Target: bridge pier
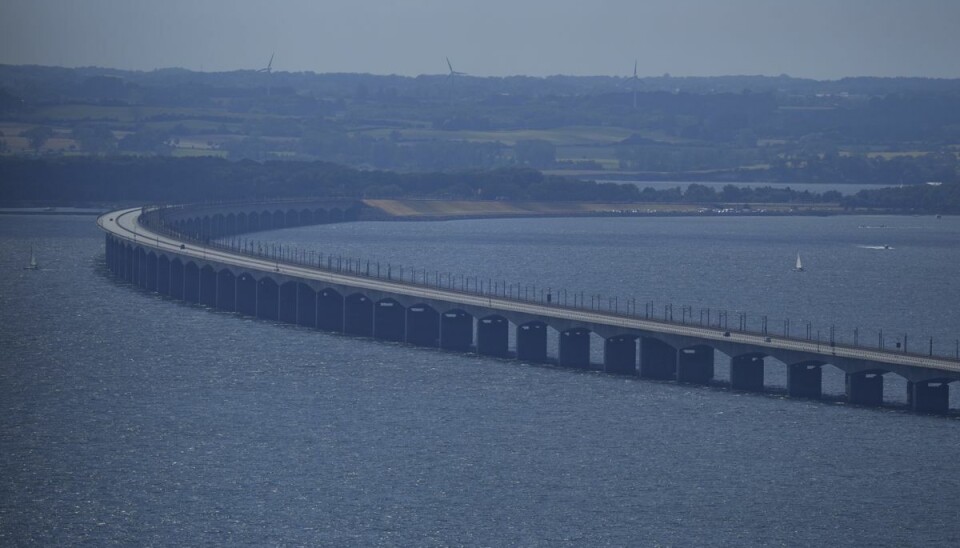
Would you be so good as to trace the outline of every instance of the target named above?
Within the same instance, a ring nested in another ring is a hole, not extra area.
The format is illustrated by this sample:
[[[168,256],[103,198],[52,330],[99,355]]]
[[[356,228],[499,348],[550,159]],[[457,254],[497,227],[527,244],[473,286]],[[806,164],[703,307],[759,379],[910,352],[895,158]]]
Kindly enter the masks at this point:
[[[136,252],[137,268],[137,285],[142,288],[147,288],[147,271],[148,267],[146,259],[147,255],[143,247],[138,247]]]
[[[754,354],[748,354],[732,357],[730,365],[730,378],[731,388],[738,390],[759,392],[764,390],[764,360],[763,356]]]
[[[195,262],[190,261],[184,267],[184,300],[194,304],[199,303],[200,291],[200,272],[198,267]]]
[[[147,256],[146,284],[145,287],[147,290],[157,292],[157,279],[158,259],[155,253],[151,252]]]
[[[346,334],[368,337],[373,336],[373,302],[363,294],[355,293],[348,296],[344,299],[343,330]]]
[[[648,337],[641,337],[640,377],[649,379],[662,380],[672,380],[676,379],[677,352],[675,348],[657,339]]]
[[[162,255],[158,257],[157,280],[157,292],[162,295],[170,295],[170,261],[166,255]]]
[[[822,364],[818,363],[804,362],[793,364],[787,365],[787,391],[789,396],[796,398],[819,399],[822,394]]]
[[[257,285],[257,310],[256,317],[260,319],[277,321],[278,319],[279,301],[279,287],[270,277],[265,277],[260,279]]]
[[[326,289],[318,292],[317,296],[316,323],[318,329],[335,332],[344,332],[344,298],[337,292],[330,289]]]
[[[612,374],[633,375],[637,375],[637,340],[635,336],[619,336],[609,337],[604,340],[604,372]]]
[[[176,299],[183,300],[184,296],[184,269],[183,264],[177,257],[170,262],[170,273],[169,296]]]
[[[516,343],[517,347],[516,356],[518,360],[533,362],[547,362],[547,332],[545,323],[535,321],[517,326],[516,331]]]
[[[845,377],[845,385],[848,403],[867,406],[881,406],[883,403],[883,373],[875,371],[867,371],[855,373],[847,373]]]
[[[508,354],[509,322],[503,317],[494,315],[482,318],[477,323],[477,350],[478,354],[497,357],[506,357]]]
[[[257,317],[257,298],[258,294],[257,287],[257,282],[249,273],[245,273],[236,278],[236,295],[235,299],[236,303],[236,312],[246,316]]]
[[[216,274],[217,280],[216,308],[225,311],[232,312],[237,310],[236,300],[237,294],[236,278],[232,272],[227,269],[223,269]]]
[[[316,327],[317,323],[317,293],[307,284],[297,282],[297,314],[296,323],[301,326]]]
[[[132,247],[128,245],[123,245],[124,255],[124,280],[128,282],[133,282],[134,266],[134,255]]]
[[[590,330],[582,328],[575,328],[561,332],[559,338],[558,363],[560,366],[586,369],[590,368]]]
[[[714,378],[714,348],[703,345],[696,346],[682,349],[677,353],[677,382],[697,384],[707,384]]]
[[[297,311],[299,302],[297,296],[297,282],[292,281],[288,281],[279,286],[278,307],[278,321],[286,323],[297,324]]]
[[[439,343],[440,321],[439,315],[436,310],[428,306],[422,304],[408,307],[406,311],[406,342],[414,345],[428,347],[438,347]]]
[[[440,347],[444,349],[465,352],[469,350],[473,342],[473,317],[465,312],[458,310],[451,310],[441,314],[440,323]]]
[[[406,329],[405,321],[406,313],[404,307],[392,299],[386,299],[376,303],[374,307],[374,331],[373,336],[378,339],[397,342],[404,342]]]
[[[114,244],[112,236],[108,233],[104,235],[105,248],[105,259],[106,265],[111,272],[111,273],[115,273],[114,260]]]
[[[199,291],[199,301],[203,306],[216,307],[218,293],[217,290],[217,275],[214,269],[210,265],[206,265],[200,270]]]
[[[913,411],[932,414],[947,414],[949,411],[949,383],[946,381],[938,381],[913,382],[907,381],[907,394],[908,404]]]

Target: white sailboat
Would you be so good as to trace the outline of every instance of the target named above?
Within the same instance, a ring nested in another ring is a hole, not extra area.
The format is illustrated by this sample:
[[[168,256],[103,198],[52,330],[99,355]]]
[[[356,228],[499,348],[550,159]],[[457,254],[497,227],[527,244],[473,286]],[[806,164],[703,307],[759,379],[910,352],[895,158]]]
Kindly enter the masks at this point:
[[[24,269],[31,270],[39,270],[39,266],[36,259],[32,246],[31,245],[30,256],[30,260],[27,266],[24,267]]]
[[[800,272],[804,271],[804,267],[802,265],[801,258],[799,253],[798,251],[797,255],[795,268],[793,270],[797,272]]]

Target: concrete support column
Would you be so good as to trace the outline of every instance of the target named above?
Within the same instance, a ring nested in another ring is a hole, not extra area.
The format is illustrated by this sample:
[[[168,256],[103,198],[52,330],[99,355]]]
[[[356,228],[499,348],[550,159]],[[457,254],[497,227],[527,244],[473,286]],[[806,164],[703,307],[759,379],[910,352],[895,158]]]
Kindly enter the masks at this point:
[[[241,314],[248,316],[256,317],[257,313],[257,282],[250,274],[242,274],[236,280],[235,286],[236,290],[235,299],[236,307],[236,311]]]
[[[302,283],[298,283],[297,290],[297,297],[298,301],[297,310],[297,324],[302,326],[313,327],[317,327],[317,292],[312,289],[309,285]]]
[[[297,282],[290,281],[283,284],[279,287],[278,316],[278,320],[281,322],[294,324],[297,323],[297,308],[298,304],[297,293]]]
[[[268,320],[278,320],[279,302],[279,287],[272,279],[264,277],[260,279],[257,285],[257,318]]]
[[[376,303],[374,307],[374,331],[373,336],[378,339],[399,342],[405,341],[406,325],[406,313],[405,308],[395,301],[391,300],[385,300]]]
[[[558,362],[560,366],[588,369],[590,366],[590,330],[582,328],[575,328],[561,332],[559,338]]]
[[[153,253],[148,253],[147,258],[146,282],[145,289],[156,292],[158,289],[157,271],[158,267],[157,256]]]
[[[134,271],[134,255],[132,247],[125,245],[123,246],[124,252],[124,280],[131,282],[133,281]]]
[[[373,334],[373,302],[365,296],[360,294],[352,294],[344,299],[343,326],[344,333],[358,336],[371,337]]]
[[[509,322],[504,318],[499,316],[491,316],[478,320],[477,325],[477,352],[482,355],[501,357],[506,357],[508,354]]]
[[[698,346],[682,349],[678,352],[677,369],[677,380],[680,382],[698,384],[707,384],[714,378],[714,349],[711,347],[700,345]]]
[[[644,378],[662,380],[675,380],[676,374],[677,352],[675,348],[657,339],[646,337],[641,337],[640,376]]]
[[[200,271],[196,264],[190,262],[185,265],[184,270],[183,295],[183,299],[188,302],[195,303],[199,303],[200,293]]]
[[[205,265],[200,271],[199,301],[203,306],[216,307],[218,293],[217,288],[217,274],[211,266]]]
[[[617,336],[604,339],[604,371],[611,374],[632,375],[637,375],[637,341],[636,337],[630,336]]]
[[[336,332],[343,332],[344,304],[344,299],[340,294],[332,290],[322,290],[317,293],[317,308],[316,313],[318,329]]]
[[[908,404],[912,410],[922,413],[939,414],[947,414],[949,411],[949,386],[948,382],[942,381],[935,381],[913,382],[908,381],[907,386]]]
[[[822,390],[822,375],[821,364],[801,362],[801,363],[788,365],[787,370],[787,391],[789,396],[797,398],[820,399]]]
[[[849,373],[845,376],[846,395],[849,403],[867,406],[880,406],[883,402],[883,372],[867,372]]]
[[[517,359],[525,361],[536,362],[547,362],[547,337],[546,324],[539,322],[532,322],[517,326],[516,331]]]
[[[406,309],[405,341],[410,344],[427,347],[435,347],[439,346],[440,333],[440,320],[439,315],[436,310],[424,305],[415,305]]]
[[[137,247],[137,285],[144,288],[147,288],[147,254],[142,247]]]
[[[182,262],[178,259],[174,259],[170,264],[170,297],[183,300],[184,295],[184,268]]]
[[[473,317],[465,312],[458,310],[453,310],[441,314],[440,321],[440,346],[444,349],[465,352],[469,350],[473,343]]]
[[[105,260],[108,270],[115,274],[114,257],[113,240],[110,234],[105,234]]]
[[[165,256],[160,256],[158,259],[157,276],[157,292],[162,295],[170,295],[170,274],[171,268],[169,259]]]
[[[217,294],[216,307],[221,310],[232,312],[237,310],[236,297],[237,293],[236,284],[236,279],[231,271],[224,269],[216,274],[217,278]]]
[[[731,387],[736,390],[750,391],[759,392],[764,390],[764,358],[759,355],[752,355],[751,354],[732,357],[730,365],[730,377]]]

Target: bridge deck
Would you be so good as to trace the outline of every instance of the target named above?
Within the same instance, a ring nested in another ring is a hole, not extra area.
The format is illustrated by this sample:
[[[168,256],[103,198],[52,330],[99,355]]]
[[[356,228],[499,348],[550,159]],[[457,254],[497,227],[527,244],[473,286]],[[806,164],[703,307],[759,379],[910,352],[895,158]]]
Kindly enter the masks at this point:
[[[728,331],[719,328],[688,325],[640,318],[601,311],[593,311],[520,301],[508,298],[425,286],[403,282],[335,272],[302,266],[291,265],[214,248],[200,246],[148,230],[137,222],[142,208],[132,208],[103,215],[97,221],[101,228],[115,236],[150,247],[201,260],[210,260],[259,272],[278,273],[304,279],[402,295],[546,317],[655,333],[697,338],[706,341],[719,341],[744,344],[766,349],[794,351],[823,356],[824,363],[836,358],[864,360],[885,364],[940,370],[960,375],[960,362],[948,358],[921,356],[907,353],[803,340],[773,335]]]

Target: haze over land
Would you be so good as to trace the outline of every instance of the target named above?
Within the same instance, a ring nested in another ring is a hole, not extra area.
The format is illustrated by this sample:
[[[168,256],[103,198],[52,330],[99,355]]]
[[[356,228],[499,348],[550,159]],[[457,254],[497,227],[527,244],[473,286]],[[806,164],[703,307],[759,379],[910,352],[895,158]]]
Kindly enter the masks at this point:
[[[849,76],[897,76],[960,77],[960,35],[956,32],[960,3],[950,0],[722,0],[619,0],[455,1],[433,0],[392,1],[344,0],[267,2],[259,0],[156,1],[134,0],[1,0],[0,9],[0,63],[109,67],[143,70],[172,67],[209,71],[261,68],[275,51],[274,69],[285,71],[344,72],[409,75],[446,73],[445,55],[450,57],[457,70],[480,76],[535,75],[630,75],[636,59],[639,75],[710,76],[736,74],[790,75],[804,78],[833,79]]]
[[[945,183],[920,197],[859,201],[860,205],[960,209],[960,79],[940,77],[959,73],[952,23],[960,13],[954,2],[754,2],[560,2],[485,3],[431,2],[283,2],[279,7],[257,2],[13,2],[0,0],[0,179],[6,200],[178,199],[141,184],[154,176],[166,181],[187,172],[197,179],[180,199],[215,199],[290,192],[363,197],[534,200],[760,201],[801,199],[774,193],[704,192],[702,188],[641,196],[636,186],[576,185],[574,181],[692,181],[915,185]],[[261,181],[263,163],[304,164],[268,167],[269,181]]]

